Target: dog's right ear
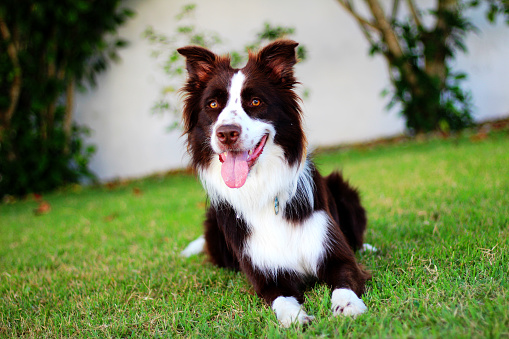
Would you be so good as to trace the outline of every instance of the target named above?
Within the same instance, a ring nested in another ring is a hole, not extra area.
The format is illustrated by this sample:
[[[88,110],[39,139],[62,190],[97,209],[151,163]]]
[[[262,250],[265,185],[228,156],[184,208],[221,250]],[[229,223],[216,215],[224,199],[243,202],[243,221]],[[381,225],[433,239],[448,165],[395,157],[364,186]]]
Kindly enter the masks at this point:
[[[250,56],[250,59],[263,66],[267,69],[277,78],[284,82],[287,81],[292,82],[296,81],[293,77],[293,66],[297,63],[296,52],[295,48],[299,45],[296,41],[281,39],[283,40],[277,40],[262,48],[257,55]]]
[[[188,72],[190,79],[201,81],[205,81],[210,74],[214,67],[217,57],[215,54],[206,49],[202,47],[194,46],[188,46],[177,49],[177,52],[186,58],[186,68]]]

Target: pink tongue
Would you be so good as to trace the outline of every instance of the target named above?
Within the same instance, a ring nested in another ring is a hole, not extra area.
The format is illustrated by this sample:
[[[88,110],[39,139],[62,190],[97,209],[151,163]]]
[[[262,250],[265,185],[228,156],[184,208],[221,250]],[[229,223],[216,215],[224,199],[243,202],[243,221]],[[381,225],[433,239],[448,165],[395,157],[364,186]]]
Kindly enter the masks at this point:
[[[247,160],[248,156],[248,151],[242,152],[227,152],[227,154],[221,156],[222,163],[221,174],[226,185],[231,188],[239,188],[243,186],[247,178],[249,171]]]

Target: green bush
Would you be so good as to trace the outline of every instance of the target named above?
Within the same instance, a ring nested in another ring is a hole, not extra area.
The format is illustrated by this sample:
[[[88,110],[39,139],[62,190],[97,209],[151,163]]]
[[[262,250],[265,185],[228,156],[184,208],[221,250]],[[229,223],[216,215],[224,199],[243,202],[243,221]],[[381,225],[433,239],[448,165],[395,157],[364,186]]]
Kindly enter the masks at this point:
[[[117,49],[126,45],[125,41],[116,36],[116,29],[134,14],[131,10],[121,7],[121,0],[104,0],[96,3],[87,0],[47,1],[24,0],[11,1],[0,2],[0,195],[22,195],[32,192],[47,191],[69,183],[77,182],[82,176],[93,176],[88,169],[89,160],[94,151],[94,147],[84,145],[83,138],[86,129],[73,125],[72,118],[75,88],[82,89],[87,84],[95,85],[95,76],[106,68],[109,61],[118,59]]]
[[[472,8],[482,7],[489,22],[493,23],[502,16],[509,25],[509,2],[505,0],[439,0],[432,3],[413,0],[401,1],[397,0],[389,1],[366,0],[367,8],[362,9],[356,1],[346,0],[336,0],[356,20],[370,45],[370,55],[378,54],[384,57],[388,66],[391,85],[383,94],[392,96],[388,108],[398,106],[410,132],[417,133],[439,130],[446,133],[452,130],[461,130],[473,124],[473,108],[471,92],[462,88],[462,83],[468,76],[464,73],[452,71],[452,64],[457,52],[467,52],[466,37],[477,29],[467,12]]]

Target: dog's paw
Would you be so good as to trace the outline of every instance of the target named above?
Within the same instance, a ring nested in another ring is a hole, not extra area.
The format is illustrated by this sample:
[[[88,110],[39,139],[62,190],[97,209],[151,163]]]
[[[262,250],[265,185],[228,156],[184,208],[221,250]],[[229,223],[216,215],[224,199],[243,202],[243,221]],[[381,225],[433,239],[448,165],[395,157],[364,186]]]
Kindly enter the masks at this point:
[[[343,288],[333,290],[331,301],[333,314],[335,316],[341,315],[352,316],[354,317],[365,312],[367,308],[364,303],[352,290]]]
[[[302,307],[294,297],[281,297],[283,296],[276,298],[272,304],[272,308],[274,311],[278,320],[282,326],[286,328],[290,327],[294,323],[304,325],[309,323],[315,318],[307,314],[302,308]]]
[[[205,246],[205,239],[203,235],[190,243],[189,244],[180,254],[183,257],[188,257],[204,252]]]
[[[368,243],[364,243],[361,249],[360,248],[360,252],[376,252],[379,250],[376,247],[369,244]]]

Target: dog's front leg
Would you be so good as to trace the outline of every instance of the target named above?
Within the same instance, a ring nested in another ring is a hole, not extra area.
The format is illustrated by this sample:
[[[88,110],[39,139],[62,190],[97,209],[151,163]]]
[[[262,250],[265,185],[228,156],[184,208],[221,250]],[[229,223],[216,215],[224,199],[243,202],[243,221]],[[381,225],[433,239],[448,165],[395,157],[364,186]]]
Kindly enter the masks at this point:
[[[284,327],[289,327],[293,324],[300,324],[302,325],[310,323],[314,318],[306,313],[302,306],[304,299],[304,284],[301,277],[295,274],[287,272],[265,273],[253,268],[248,261],[242,261],[241,266],[243,271],[247,276],[253,285],[257,295],[270,305],[274,312],[279,323]]]
[[[323,280],[332,288],[331,307],[334,316],[343,315],[354,317],[363,313],[368,309],[360,297],[364,291],[364,285],[366,280],[370,278],[370,274],[366,272],[353,261],[347,262],[337,259],[330,259],[324,267],[321,273]]]

